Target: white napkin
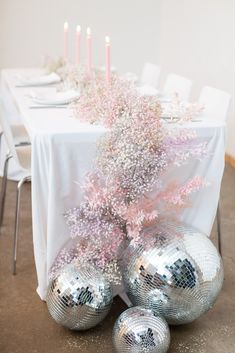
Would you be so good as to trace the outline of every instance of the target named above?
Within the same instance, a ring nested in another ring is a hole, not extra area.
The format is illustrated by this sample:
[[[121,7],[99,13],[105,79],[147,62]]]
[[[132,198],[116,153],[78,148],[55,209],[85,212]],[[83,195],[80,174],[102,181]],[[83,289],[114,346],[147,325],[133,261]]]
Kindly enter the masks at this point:
[[[69,90],[67,91],[55,92],[48,94],[35,94],[31,95],[32,101],[37,104],[46,105],[63,105],[68,104],[78,99],[80,95],[81,94],[77,91],[73,90]]]
[[[19,81],[18,82],[16,86],[18,87],[37,86],[41,86],[48,85],[52,84],[59,83],[61,80],[58,74],[57,74],[53,72],[47,75],[33,76],[18,76]]]

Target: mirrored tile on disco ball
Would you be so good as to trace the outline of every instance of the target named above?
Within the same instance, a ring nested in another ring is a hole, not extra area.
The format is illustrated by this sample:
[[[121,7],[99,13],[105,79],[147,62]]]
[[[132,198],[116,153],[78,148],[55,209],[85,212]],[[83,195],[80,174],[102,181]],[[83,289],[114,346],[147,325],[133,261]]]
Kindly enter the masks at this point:
[[[123,272],[125,287],[130,298],[134,305],[140,305],[151,308],[165,317],[169,324],[182,324],[190,322],[194,320],[211,308],[217,297],[221,289],[223,281],[223,268],[222,261],[217,250],[208,237],[188,227],[181,227],[176,231],[169,235],[169,230],[164,236],[164,232],[152,234],[154,241],[151,239],[149,246],[149,239],[143,235],[143,239],[146,239],[146,244],[128,247],[126,260],[124,261]]]
[[[113,341],[115,348],[118,353],[126,353],[130,352],[135,353],[164,353],[168,350],[170,342],[170,334],[168,326],[165,319],[154,314],[151,310],[140,307],[135,307],[128,309],[120,315],[115,324],[113,331]]]
[[[85,330],[95,326],[101,321],[102,321],[109,311],[112,303],[112,289],[110,284],[103,275],[92,267],[78,266],[80,265],[72,263],[67,265],[57,273],[57,275],[51,282],[48,289],[47,300],[48,309],[52,317],[60,324],[74,330]]]

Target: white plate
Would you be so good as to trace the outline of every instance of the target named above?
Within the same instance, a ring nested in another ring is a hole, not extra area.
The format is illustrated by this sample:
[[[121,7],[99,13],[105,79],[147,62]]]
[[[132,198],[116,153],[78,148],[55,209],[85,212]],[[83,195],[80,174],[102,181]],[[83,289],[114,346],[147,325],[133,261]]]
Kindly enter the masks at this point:
[[[157,96],[159,95],[159,91],[153,87],[148,85],[142,85],[144,86],[140,86],[136,88],[138,93],[139,93],[140,96]]]
[[[19,87],[41,86],[53,84],[58,83],[62,80],[61,79],[58,74],[57,74],[53,72],[47,75],[33,76],[25,77],[27,76],[18,76],[18,80],[19,80],[16,86]]]
[[[129,72],[127,72],[122,75],[121,76],[122,79],[129,81],[133,83],[137,83],[138,81],[138,77],[135,73]]]
[[[68,104],[78,99],[80,95],[81,94],[77,91],[73,90],[69,90],[69,91],[56,92],[49,94],[44,94],[46,95],[41,94],[33,95],[32,97],[32,101],[37,104],[46,105],[61,105]]]
[[[159,95],[159,102],[162,104],[168,104],[168,106],[171,102],[172,104],[172,99],[162,95]]]

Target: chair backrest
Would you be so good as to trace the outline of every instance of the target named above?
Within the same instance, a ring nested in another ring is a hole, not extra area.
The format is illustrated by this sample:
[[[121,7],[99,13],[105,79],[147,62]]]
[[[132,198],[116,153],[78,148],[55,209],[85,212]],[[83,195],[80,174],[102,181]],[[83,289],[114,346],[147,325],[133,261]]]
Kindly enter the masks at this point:
[[[204,108],[202,115],[204,120],[216,120],[218,121],[225,122],[227,118],[228,114],[229,105],[231,100],[231,95],[225,91],[219,90],[215,88],[207,86],[206,86],[202,88],[199,99],[199,102]]]
[[[145,63],[143,68],[140,80],[140,83],[143,85],[147,85],[152,86],[156,88],[158,85],[161,69],[159,66],[146,62],[148,63]]]
[[[167,77],[163,90],[163,93],[167,96],[173,96],[171,95],[177,94],[180,100],[183,101],[188,101],[190,96],[192,85],[192,81],[184,77],[174,74],[169,74]]]
[[[3,132],[6,142],[10,152],[17,163],[20,164],[19,161],[15,147],[13,135],[12,133],[10,124],[7,118],[7,115],[4,108],[3,102],[0,99],[0,122]]]

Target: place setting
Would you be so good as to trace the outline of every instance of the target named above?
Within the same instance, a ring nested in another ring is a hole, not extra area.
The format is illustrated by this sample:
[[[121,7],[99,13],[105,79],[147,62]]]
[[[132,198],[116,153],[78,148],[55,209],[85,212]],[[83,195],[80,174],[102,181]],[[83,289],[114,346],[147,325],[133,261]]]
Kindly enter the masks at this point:
[[[38,75],[34,76],[30,76],[18,75],[16,77],[17,80],[16,87],[30,87],[45,86],[55,84],[57,84],[62,81],[61,80],[60,76],[54,72],[51,72],[53,73]]]
[[[79,99],[80,93],[77,91],[73,90],[70,90],[66,91],[57,91],[49,94],[37,93],[32,92],[28,95],[27,95],[31,100],[31,104],[29,107],[30,109],[51,108],[67,108],[69,104],[70,104],[78,99]]]

